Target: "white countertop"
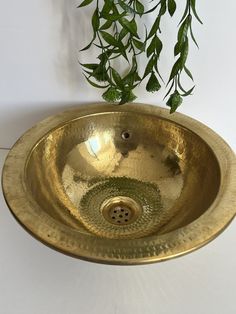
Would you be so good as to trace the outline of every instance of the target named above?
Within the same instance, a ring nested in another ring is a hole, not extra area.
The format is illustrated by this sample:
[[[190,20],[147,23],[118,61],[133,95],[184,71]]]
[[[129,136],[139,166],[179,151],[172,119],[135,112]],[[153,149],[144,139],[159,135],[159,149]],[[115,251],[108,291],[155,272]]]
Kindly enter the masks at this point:
[[[72,314],[76,313],[87,314],[207,314],[236,314],[235,290],[236,268],[236,220],[218,238],[206,246],[189,255],[162,263],[143,266],[111,266],[95,264],[74,259],[57,252],[45,246],[33,238],[18,224],[10,213],[1,194],[0,197],[0,287],[0,313],[5,314]],[[7,152],[0,149],[0,161],[2,166]]]

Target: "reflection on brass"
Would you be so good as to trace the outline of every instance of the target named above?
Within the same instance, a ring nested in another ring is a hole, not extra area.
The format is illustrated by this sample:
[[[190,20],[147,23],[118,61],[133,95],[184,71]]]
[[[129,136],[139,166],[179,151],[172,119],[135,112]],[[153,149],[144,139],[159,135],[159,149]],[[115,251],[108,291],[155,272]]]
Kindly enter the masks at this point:
[[[161,261],[184,254],[200,247],[214,238],[226,227],[236,214],[236,159],[234,154],[224,141],[210,129],[195,120],[178,113],[171,115],[166,109],[142,104],[132,104],[121,106],[113,106],[106,103],[79,107],[46,119],[24,134],[13,147],[6,160],[3,172],[3,188],[6,201],[17,220],[34,236],[49,246],[69,255],[91,261],[114,264],[140,264]]]

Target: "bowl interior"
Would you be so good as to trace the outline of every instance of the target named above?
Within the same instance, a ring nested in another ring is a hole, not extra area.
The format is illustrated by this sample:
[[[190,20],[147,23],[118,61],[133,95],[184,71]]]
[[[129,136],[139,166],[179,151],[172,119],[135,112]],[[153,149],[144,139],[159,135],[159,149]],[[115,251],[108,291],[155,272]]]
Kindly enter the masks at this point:
[[[207,210],[214,200],[220,187],[220,171],[218,162],[210,147],[197,135],[188,129],[169,120],[146,114],[123,112],[106,112],[99,114],[85,116],[68,122],[54,129],[46,135],[34,146],[28,159],[25,171],[25,180],[27,187],[38,206],[49,215],[58,221],[79,231],[93,236],[118,239],[127,238],[139,238],[156,234],[163,234],[187,225],[199,217]]]

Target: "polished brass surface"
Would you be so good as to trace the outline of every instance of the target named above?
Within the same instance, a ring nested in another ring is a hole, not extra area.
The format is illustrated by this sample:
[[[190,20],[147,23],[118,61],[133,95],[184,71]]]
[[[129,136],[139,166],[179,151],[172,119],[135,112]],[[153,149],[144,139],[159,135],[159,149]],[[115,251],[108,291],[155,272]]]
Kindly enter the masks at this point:
[[[130,104],[119,107],[106,104],[98,104],[78,107],[44,120],[23,135],[14,146],[7,157],[3,172],[3,187],[5,198],[11,210],[20,223],[37,238],[52,247],[67,254],[92,261],[115,264],[139,264],[160,261],[187,253],[209,242],[223,230],[236,214],[236,160],[234,154],[223,140],[211,130],[197,121],[178,113],[170,115],[167,110],[152,106],[140,104]]]

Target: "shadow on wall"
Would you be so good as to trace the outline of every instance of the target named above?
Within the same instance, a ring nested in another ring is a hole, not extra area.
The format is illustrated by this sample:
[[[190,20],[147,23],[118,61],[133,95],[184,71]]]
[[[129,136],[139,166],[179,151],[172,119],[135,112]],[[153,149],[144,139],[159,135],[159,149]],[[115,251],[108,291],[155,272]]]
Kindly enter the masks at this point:
[[[16,104],[12,106],[19,109],[12,112],[9,117],[6,113],[6,118],[1,123],[0,130],[1,128],[0,137],[0,146],[3,147],[10,148],[16,141],[25,131],[33,126],[40,121],[50,116],[79,106],[80,102],[77,101],[73,102],[66,102],[64,101],[60,103],[58,102],[52,103],[51,101],[46,107],[44,103],[40,103],[34,102],[36,103],[25,104],[20,106]],[[91,102],[82,101],[83,104],[89,104],[93,102]],[[4,131],[7,130],[7,133]]]
[[[55,59],[56,78],[70,90],[77,91],[81,88],[85,89],[89,91],[89,86],[84,77],[79,62],[83,63],[95,61],[96,55],[96,47],[91,47],[90,50],[84,53],[80,53],[80,50],[91,41],[92,37],[91,16],[94,8],[90,6],[82,9],[81,10],[77,8],[79,1],[57,0],[51,0],[53,19],[57,20],[59,24],[57,27],[58,37],[58,53]]]

